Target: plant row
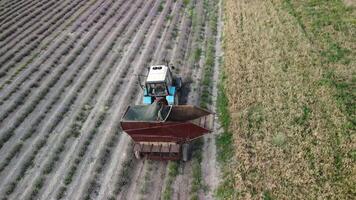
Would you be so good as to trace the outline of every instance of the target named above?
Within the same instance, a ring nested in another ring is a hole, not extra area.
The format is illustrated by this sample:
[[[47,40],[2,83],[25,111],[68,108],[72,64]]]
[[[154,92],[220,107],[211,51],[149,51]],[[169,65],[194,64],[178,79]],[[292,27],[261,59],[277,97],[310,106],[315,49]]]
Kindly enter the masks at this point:
[[[66,82],[65,87],[63,87],[54,99],[55,100],[51,102],[53,103],[50,103],[47,110],[41,115],[46,114],[52,109],[52,108],[55,103],[60,99],[61,95],[62,94],[63,94],[66,88],[67,87],[72,83],[75,78],[79,73],[79,71],[85,64],[86,63],[82,63],[81,67],[78,67],[76,71],[77,72],[74,72],[72,77]],[[14,128],[18,127],[23,120],[22,117],[20,122],[16,122],[15,125],[18,125],[13,127]],[[84,49],[87,44],[87,43],[81,45],[81,49]],[[35,103],[39,103],[40,99],[38,97],[36,102],[34,103],[31,104],[38,105]],[[87,58],[86,60],[88,61],[90,57],[90,55],[85,57]],[[63,65],[68,67],[70,64],[69,62],[68,65]],[[47,87],[49,91],[50,88],[51,87]],[[89,42],[90,40],[90,39],[86,41]],[[35,131],[36,130],[30,129],[31,130]],[[74,60],[74,56],[72,56],[73,58]],[[94,32],[93,37],[95,34]],[[52,85],[51,83],[49,86]],[[14,131],[15,129],[11,130]],[[63,73],[58,73],[61,74]],[[33,107],[32,105],[31,108]],[[42,118],[41,116],[40,118]],[[38,124],[37,122],[36,124]]]
[[[24,2],[20,0],[21,1],[18,1],[15,3],[9,1],[5,2],[1,2],[0,5],[1,3],[0,8],[0,12],[2,12],[7,9],[11,9],[10,10],[18,4],[20,4]]]
[[[206,35],[205,57],[204,64],[202,82],[201,81],[202,88],[200,96],[200,103],[201,107],[206,108],[212,103],[212,93],[211,93],[213,80],[212,79],[214,71],[215,59],[215,45],[217,30],[217,3],[213,0],[205,2],[205,9],[207,13],[207,24],[206,28],[209,29],[205,32],[210,33]],[[202,160],[202,153],[203,141],[204,140],[200,139],[193,142],[193,146],[192,165],[192,175],[191,196],[192,199],[198,199],[199,191],[204,188],[203,180],[202,175],[202,168],[201,164]]]
[[[11,91],[5,98],[0,101],[0,106],[16,92],[21,88],[23,88],[23,85],[25,81],[26,81],[28,77],[33,77],[34,72],[39,72],[39,69],[42,69],[41,66],[46,60],[50,59],[54,54],[55,56],[55,52],[59,47],[64,46],[66,41],[68,41],[69,37],[68,35],[62,36],[60,31],[54,37],[45,44],[41,50],[47,49],[46,50],[46,52],[41,61],[37,61],[40,63],[35,63],[35,65],[28,74],[24,75],[20,81]],[[85,8],[81,7],[82,8],[81,12],[75,15],[71,16],[72,13],[68,13],[66,14],[72,17],[70,19],[63,29],[63,30],[67,29],[70,25],[72,25],[79,16],[88,17],[88,15],[83,15],[90,7],[92,5],[87,5],[84,7]],[[67,55],[72,47],[76,42],[70,42],[69,40],[69,44],[65,47],[66,49],[60,53],[57,54],[57,57],[54,57],[55,60],[59,60],[55,62],[59,63],[61,55],[62,56]],[[46,48],[51,44],[52,44],[52,40],[56,40],[60,35],[60,40],[56,43],[54,47],[52,47],[50,51]],[[4,83],[9,82],[16,77],[16,73],[15,73]],[[32,62],[28,61],[22,68],[26,68]],[[79,38],[83,33],[84,32],[80,32],[76,38]],[[0,91],[3,89],[4,85],[4,84],[0,86]],[[64,20],[68,20],[66,16]],[[43,76],[43,72],[40,76],[41,77]],[[58,65],[57,63],[56,66]]]
[[[50,85],[51,87],[46,87],[48,88],[47,90],[52,87],[58,81],[61,76],[69,67],[81,53],[88,44],[96,34],[104,25],[105,24],[100,24],[100,26],[98,27],[89,35],[78,49],[70,55],[66,62],[62,65],[60,66],[64,66],[64,69],[61,69],[61,71],[55,75]],[[28,89],[24,92],[17,98],[15,99],[13,104],[1,115],[0,119],[4,119],[21,105],[25,102],[26,98],[31,94],[31,87],[36,83],[32,83]],[[70,50],[73,48],[73,44],[70,44],[65,50],[62,54],[61,56],[56,58],[53,63],[51,68],[47,69],[42,74],[36,81],[38,86],[44,77],[45,78],[43,75],[49,74],[52,67],[59,65],[61,60],[64,60],[61,57],[64,57],[69,54]],[[44,95],[45,95],[49,92],[43,91],[39,94]],[[1,100],[0,104],[1,104],[5,101]],[[47,53],[48,57],[51,55]],[[80,35],[79,36],[75,38],[78,39]],[[4,98],[7,100],[8,98],[9,97]]]
[[[69,111],[70,107],[70,105],[74,103],[78,96],[77,94],[83,89],[88,81],[89,78],[94,75],[95,72],[97,72],[97,69],[93,69],[88,75],[86,79],[81,84],[75,93],[73,93],[70,100],[59,113],[55,119],[53,124],[50,127],[48,132],[50,133],[54,131],[55,128],[58,124],[63,118],[64,115]],[[58,160],[55,156],[53,158],[49,165],[48,164],[45,171],[44,169],[44,173],[48,173],[49,169],[53,164],[50,164],[57,161]],[[73,132],[70,133],[76,135],[77,126],[73,124],[72,128]],[[35,149],[30,157],[34,159],[37,153],[38,153],[37,149]],[[25,163],[26,168],[21,168],[26,171],[31,165],[27,165],[26,163],[32,162],[34,161],[28,161],[28,159]],[[12,188],[15,186],[10,186],[6,193],[9,195],[14,190],[10,188]],[[46,143],[49,136],[49,134],[45,136],[41,143]],[[42,184],[38,184],[42,181],[40,179],[36,185],[36,189],[37,188]],[[39,148],[45,147],[44,146],[44,145],[34,145]],[[81,119],[83,117],[83,113],[81,113],[78,117]],[[99,90],[95,89],[93,94],[95,94]],[[98,63],[96,68],[99,68],[99,63]],[[56,152],[60,151],[61,147],[57,147],[60,149]],[[34,194],[36,194],[36,190],[34,190]],[[110,73],[106,73],[106,75],[108,74]],[[54,99],[58,99],[60,98],[56,98]],[[118,10],[113,10],[116,11]],[[14,184],[9,184],[12,185]]]
[[[0,42],[7,42],[15,37],[12,36],[17,36],[16,32],[19,31],[18,34],[22,32],[24,30],[28,29],[28,27],[32,26],[36,23],[42,18],[47,15],[47,13],[43,11],[50,10],[54,7],[59,5],[58,2],[54,1],[49,1],[44,4],[41,5],[33,11],[28,13],[26,16],[18,19],[16,17],[16,21],[10,21],[3,26],[1,30],[7,30],[1,33],[0,36]],[[19,30],[18,27],[22,27]]]
[[[73,137],[77,137],[81,134],[80,131],[84,123],[88,117],[93,107],[88,105],[93,104],[93,101],[103,83],[106,78],[110,73],[114,65],[110,65],[104,72],[102,77],[97,79],[97,81],[94,87],[91,91],[89,96],[86,98],[88,99],[84,104],[81,109],[81,110],[76,117],[65,137],[61,142],[60,146],[58,148],[65,145],[69,138]],[[86,151],[98,130],[103,121],[105,117],[105,112],[99,115],[98,121],[94,122],[96,128],[91,132],[81,148],[75,162],[71,164],[70,170],[65,179],[65,185],[68,185],[70,183],[80,161],[82,161],[78,159],[83,157]],[[52,158],[49,163],[46,164],[41,176],[41,177],[37,180],[41,182],[46,180],[42,177],[52,171],[53,167],[58,160],[54,158],[58,155],[58,151],[55,151]],[[111,48],[108,48],[101,57],[96,64],[98,68],[107,55],[111,52]],[[38,190],[41,189],[40,185],[35,185],[30,196],[34,198],[38,194]],[[115,42],[118,38],[119,33],[114,41],[110,43],[115,45]],[[83,86],[88,82],[86,81],[82,82]],[[119,87],[116,87],[115,91],[119,91]],[[61,187],[62,193],[64,188],[65,187]],[[110,106],[107,104],[108,108]]]
[[[111,154],[112,147],[110,142],[112,138],[108,140],[106,144],[106,148],[103,149],[99,155],[99,161],[96,166],[94,170],[94,175],[89,182],[88,187],[84,196],[84,199],[90,199],[94,192],[100,189],[101,187],[101,183],[99,180],[103,169],[109,161]],[[114,191],[114,192],[119,193],[121,189],[119,188],[129,183],[128,179],[127,179],[129,175],[126,175],[126,179],[125,176],[118,179],[115,185],[117,186]],[[131,91],[130,97],[129,98],[131,101],[135,99],[137,95],[136,95],[138,91],[136,89],[135,91]],[[133,164],[132,163],[129,158],[126,163],[125,161],[122,170],[127,172],[127,165]],[[161,17],[164,17],[168,12],[171,8],[171,5],[166,5],[167,10],[165,12]],[[153,46],[148,49],[156,49],[156,53],[159,52],[164,52],[159,50],[162,48]],[[160,39],[165,42],[170,42],[170,39],[164,38]],[[148,58],[144,58],[148,61],[144,63],[147,63],[153,58],[151,57]],[[113,132],[118,132],[119,127],[115,127],[115,131]],[[159,44],[159,42],[154,42],[155,45]],[[157,35],[161,32],[159,31],[155,33]],[[163,53],[157,56],[162,57]],[[160,27],[161,29],[165,26],[161,25]],[[169,38],[170,33],[167,33],[168,37]],[[164,28],[168,29],[170,28],[166,27]],[[170,30],[173,31],[172,27]],[[111,102],[110,99],[107,101]],[[170,25],[173,26],[175,25]],[[168,40],[163,40],[166,39]],[[113,94],[112,97],[114,96]]]
[[[179,163],[174,161],[169,161],[167,168],[168,168],[167,177],[164,184],[163,195],[162,193],[161,199],[165,200],[169,200],[172,199],[173,193],[173,185],[176,177],[179,173]],[[177,34],[178,30],[174,29],[171,35],[172,39],[177,39],[177,48],[181,47],[180,46],[179,42],[183,44],[185,41],[188,42],[188,38],[181,34],[178,35],[182,38],[176,38],[178,33]],[[186,29],[188,24],[184,24],[181,26],[186,26],[181,29],[182,30],[187,30],[188,31],[184,33],[190,35],[191,28],[187,29]],[[187,10],[192,8],[189,6],[195,6],[192,4],[186,4],[185,7],[184,13],[188,13]],[[146,192],[144,191],[147,190],[147,185],[146,187],[144,183],[142,190],[142,192]],[[171,55],[171,59],[175,59],[176,55]],[[179,52],[176,52],[176,54],[179,54]],[[187,17],[186,15],[183,17]],[[190,25],[192,25],[191,22]],[[147,183],[147,181],[144,182]],[[146,180],[146,175],[145,178]]]
[[[103,120],[106,114],[107,113],[102,113],[99,118],[98,121],[94,122],[95,126],[84,143],[82,144],[74,162],[72,162],[70,169],[67,173],[59,190],[57,194],[57,199],[58,199],[62,198],[68,186],[72,181],[73,176],[74,176],[83,157],[87,154],[87,150],[92,140]],[[122,83],[122,81],[118,81],[113,90],[114,91],[107,100],[105,104],[105,108],[106,107],[108,111],[111,107],[115,96],[120,92],[120,88]],[[110,155],[107,154],[109,153],[108,148],[112,147],[113,143],[110,142],[104,154],[101,154],[101,159],[99,159],[103,162],[96,168],[98,173],[99,171],[97,170],[101,170],[103,165],[105,164],[104,161],[106,161],[106,157]],[[115,60],[109,63],[111,69],[112,68],[116,62],[117,58],[117,56],[114,56]],[[119,56],[121,52],[117,52]],[[133,37],[133,34],[129,36]],[[91,99],[93,98],[89,98],[89,100]],[[102,82],[98,83],[101,84]],[[93,90],[96,91],[98,90]]]
[[[134,168],[134,159],[135,159],[132,153],[130,154],[128,154],[126,160],[123,162],[121,171],[120,172],[118,176],[119,177],[115,183],[114,184],[114,188],[112,192],[108,198],[110,200],[115,200],[116,198],[122,190],[122,189],[124,186],[129,184],[131,180],[130,179],[130,175],[132,172]],[[133,149],[132,147],[128,149]]]
[[[44,119],[46,113],[47,115],[48,111],[52,109],[52,105],[56,102],[51,102],[54,103],[47,107],[47,109],[38,117],[33,126],[29,129],[30,131],[21,138],[21,142],[14,147],[10,152],[8,156],[6,157],[4,162],[0,165],[0,172],[5,168],[16,154],[21,150],[23,142],[27,140],[30,136],[36,132],[38,128],[38,124]],[[69,39],[68,37],[63,37],[66,39],[64,39],[65,41]],[[54,98],[57,100],[59,99],[60,95],[57,95],[58,98]],[[73,48],[73,44],[70,44],[71,48]],[[33,87],[35,87],[34,84]],[[49,55],[51,55],[50,53]],[[43,77],[42,75],[41,77]]]
[[[30,30],[35,30],[35,32],[29,31],[32,34],[26,34],[22,37],[17,37],[13,41],[15,42],[11,45],[5,45],[8,49],[3,52],[10,52],[2,61],[2,69],[0,73],[0,77],[5,77],[8,71],[12,69],[25,58],[26,58],[40,45],[42,41],[51,34],[56,32],[55,31],[66,19],[70,17],[70,14],[74,13],[81,5],[79,4],[73,5],[65,4],[69,10],[61,13],[59,11],[63,9],[58,10],[51,15],[46,19],[52,19],[53,21],[45,26],[41,23],[39,27],[35,27]],[[19,45],[17,49],[15,49],[15,45]],[[28,37],[26,41],[25,37]],[[44,51],[44,48],[40,49]],[[8,61],[8,65],[5,65]],[[55,17],[56,13],[58,15]],[[52,23],[53,23],[54,23],[54,27]]]
[[[21,11],[31,8],[40,3],[40,1],[17,1],[16,3],[12,3],[11,8],[8,6],[4,5],[5,8],[2,9],[7,11],[3,12],[1,10],[2,14],[0,18],[0,26],[1,34],[3,30],[1,26],[6,23],[10,20],[16,18],[13,16],[19,16],[18,12],[19,13],[20,11],[21,13],[21,17],[25,16],[29,14],[29,12],[22,12]],[[15,17],[18,19],[21,19],[19,18]]]
[[[21,62],[24,58],[28,56],[40,45],[42,41],[46,39],[59,28],[61,23],[62,24],[86,2],[81,0],[79,1],[68,2],[63,8],[58,9],[51,14],[52,15],[48,14],[48,17],[44,19],[44,23],[46,23],[46,26],[43,26],[40,22],[39,25],[35,26],[31,29],[26,30],[28,34],[24,34],[21,38],[14,35],[13,39],[14,43],[11,45],[7,45],[8,49],[3,51],[7,52],[11,52],[1,60],[1,65],[4,66],[7,62],[11,62],[6,67],[2,67],[0,74],[0,78],[1,77],[5,76],[16,64]],[[23,44],[16,49],[14,47],[19,44]],[[29,35],[33,35],[32,37],[28,37]],[[26,36],[28,38],[25,40]]]
[[[63,64],[63,68],[60,69],[49,83],[45,85],[43,89],[39,92],[35,99],[30,103],[30,105],[25,108],[23,113],[19,117],[15,119],[13,126],[5,131],[1,137],[0,144],[0,149],[5,142],[6,142],[13,136],[14,132],[32,111],[38,106],[41,100],[45,98],[50,91],[53,86],[58,82],[63,75],[69,68],[69,67],[81,53],[84,49],[94,37],[98,31],[105,24],[101,24],[99,28],[94,30],[84,41],[83,43],[79,45],[76,49]],[[18,100],[15,100],[15,104],[12,105],[9,110],[5,111],[1,117],[4,119],[4,117],[12,112],[23,103],[25,98],[30,94],[31,90],[27,90],[22,94]],[[72,83],[75,78],[83,68],[85,64],[89,61],[90,57],[93,53],[92,51],[91,54],[86,56],[84,61],[77,67],[74,73],[72,73],[71,77],[66,83],[66,88],[70,85],[67,83]],[[64,92],[65,87],[62,87],[62,89],[58,89],[58,91]]]

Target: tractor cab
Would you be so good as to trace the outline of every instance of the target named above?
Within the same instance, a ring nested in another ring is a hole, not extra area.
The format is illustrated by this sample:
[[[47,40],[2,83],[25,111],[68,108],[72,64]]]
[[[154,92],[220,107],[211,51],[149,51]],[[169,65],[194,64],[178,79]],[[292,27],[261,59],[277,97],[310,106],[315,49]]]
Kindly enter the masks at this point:
[[[180,81],[177,81],[172,75],[171,71],[169,67],[164,65],[156,65],[150,67],[146,81],[144,87],[144,91],[143,104],[152,104],[156,100],[164,100],[168,105],[172,105],[177,103],[177,91],[181,85]]]

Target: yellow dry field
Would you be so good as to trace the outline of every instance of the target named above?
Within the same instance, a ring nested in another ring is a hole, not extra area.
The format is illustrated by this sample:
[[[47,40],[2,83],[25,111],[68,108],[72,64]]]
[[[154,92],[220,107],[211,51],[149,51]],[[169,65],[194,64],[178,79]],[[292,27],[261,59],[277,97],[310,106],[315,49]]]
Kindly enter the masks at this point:
[[[356,163],[355,112],[356,36],[355,32],[356,18],[354,7],[346,7],[343,1],[332,0],[328,1],[319,0],[225,0],[224,36],[225,64],[224,71],[227,76],[224,86],[229,102],[229,108],[231,117],[230,130],[233,134],[235,155],[228,167],[233,172],[233,191],[224,198],[242,199],[354,199],[356,194]]]

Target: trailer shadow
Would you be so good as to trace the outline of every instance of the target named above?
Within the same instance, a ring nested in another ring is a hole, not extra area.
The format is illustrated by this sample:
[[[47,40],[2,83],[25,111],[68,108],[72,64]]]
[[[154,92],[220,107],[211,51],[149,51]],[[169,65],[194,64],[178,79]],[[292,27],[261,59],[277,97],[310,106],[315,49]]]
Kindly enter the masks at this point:
[[[191,80],[186,80],[183,84],[181,90],[180,88],[179,97],[179,105],[183,105],[187,104],[188,100],[188,97],[191,90],[191,86],[192,82]]]

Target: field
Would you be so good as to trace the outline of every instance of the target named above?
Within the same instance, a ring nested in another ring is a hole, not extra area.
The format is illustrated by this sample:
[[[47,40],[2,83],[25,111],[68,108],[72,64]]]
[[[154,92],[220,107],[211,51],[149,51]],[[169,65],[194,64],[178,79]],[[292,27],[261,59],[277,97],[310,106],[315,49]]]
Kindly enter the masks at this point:
[[[223,182],[220,186],[217,193],[221,199],[354,199],[356,194],[355,182],[356,178],[356,141],[355,134],[356,120],[355,116],[356,44],[356,11],[354,1],[328,0],[272,0],[268,1],[248,0],[225,0],[224,7],[225,20],[224,25],[224,68],[220,86],[221,90],[218,103],[224,132],[217,141],[220,154],[219,159],[223,164]]]
[[[215,111],[219,65],[221,28],[221,2],[217,0],[67,0],[60,1],[26,0],[11,1],[2,0],[0,6],[0,199],[180,199],[213,199],[213,194],[218,182],[218,173],[215,155],[215,138],[220,124],[216,123],[215,132],[196,142],[191,161],[185,163],[160,161],[138,160],[133,157],[131,139],[120,130],[119,122],[123,112],[129,104],[140,104],[142,96],[142,92],[137,82],[137,75],[146,74],[146,67],[153,64],[171,63],[175,66],[174,73],[181,75],[185,83],[186,98],[181,99],[182,103],[196,104]]]

